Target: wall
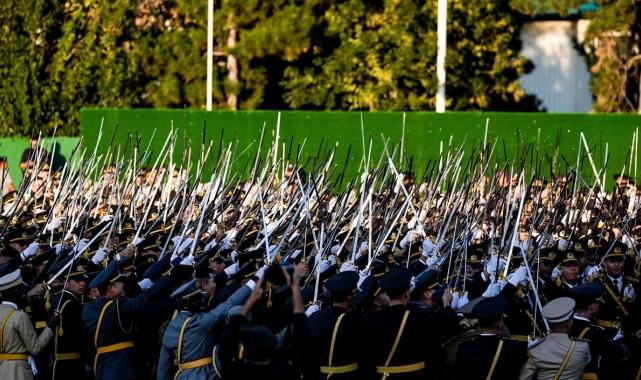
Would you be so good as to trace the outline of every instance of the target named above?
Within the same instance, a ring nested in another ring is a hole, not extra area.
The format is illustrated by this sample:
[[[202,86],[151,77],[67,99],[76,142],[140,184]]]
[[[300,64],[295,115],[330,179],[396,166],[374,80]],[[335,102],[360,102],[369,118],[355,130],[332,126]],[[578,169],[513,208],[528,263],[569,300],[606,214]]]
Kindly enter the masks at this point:
[[[604,162],[606,144],[609,152],[607,178],[622,170],[631,144],[633,133],[641,123],[641,115],[604,115],[525,113],[446,113],[416,112],[406,114],[404,145],[407,155],[400,167],[407,170],[411,161],[414,172],[421,174],[429,161],[439,160],[441,143],[445,154],[451,138],[453,147],[465,143],[467,153],[478,148],[483,140],[486,122],[489,122],[489,144],[497,138],[493,159],[522,156],[528,166],[540,166],[542,174],[549,174],[550,163],[555,162],[558,170],[576,164],[580,131],[584,132],[599,171]],[[172,123],[180,132],[174,157],[180,163],[184,138],[191,141],[193,162],[197,157],[203,129],[206,141],[211,142],[214,158],[218,155],[221,135],[225,146],[231,142],[234,147],[234,173],[240,176],[248,175],[249,161],[254,157],[262,127],[266,125],[266,140],[270,141],[276,128],[277,111],[255,111],[247,112],[184,110],[141,110],[86,109],[81,112],[81,127],[83,136],[90,147],[95,143],[100,125],[104,117],[103,139],[99,149],[104,152],[109,144],[114,127],[119,124],[113,140],[124,147],[128,134],[141,137],[140,150],[144,150],[155,128],[156,134],[151,146],[154,152],[159,152]],[[279,157],[283,153],[292,160],[303,143],[301,162],[311,164],[320,151],[318,161],[323,160],[329,148],[339,144],[335,161],[337,174],[347,159],[346,179],[357,173],[364,155],[361,134],[361,119],[364,127],[366,152],[372,140],[372,166],[382,157],[383,138],[389,139],[389,151],[402,140],[403,113],[393,112],[382,113],[288,111],[281,114]],[[583,158],[581,167],[587,177],[593,174],[587,158]],[[350,158],[346,154],[351,145]]]

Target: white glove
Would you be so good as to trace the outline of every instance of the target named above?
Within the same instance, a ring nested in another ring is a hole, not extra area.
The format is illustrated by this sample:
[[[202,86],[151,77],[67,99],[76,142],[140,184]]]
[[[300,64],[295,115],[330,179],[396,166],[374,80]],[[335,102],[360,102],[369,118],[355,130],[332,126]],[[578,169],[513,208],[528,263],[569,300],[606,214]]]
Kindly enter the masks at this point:
[[[438,259],[436,256],[430,256],[432,257],[427,258],[425,262],[425,264],[428,266],[426,267],[431,267],[435,264],[437,263]]]
[[[600,267],[598,266],[589,266],[585,269],[584,274],[585,278],[589,280],[588,281],[597,277],[600,271]]]
[[[240,267],[238,263],[235,263],[224,269],[225,273],[229,276],[232,276],[239,271]]]
[[[631,284],[628,284],[624,290],[623,291],[624,297],[626,297],[630,302],[634,302],[636,298],[636,295],[634,289]]]
[[[190,247],[193,242],[194,239],[189,237],[187,238],[185,238],[178,248],[178,252],[183,253],[189,247]]]
[[[191,266],[193,266],[194,262],[195,259],[193,255],[190,255],[186,257],[180,262],[180,265]]]
[[[153,281],[147,278],[145,278],[137,283],[142,290],[145,290],[149,288],[153,285]]]
[[[30,244],[29,245],[20,255],[23,261],[27,260],[28,258],[33,256],[37,254],[39,249],[39,244],[35,241]]]
[[[452,309],[457,310],[459,307],[459,302],[461,297],[459,293],[455,291],[453,294],[453,299],[452,297],[451,305]]]
[[[335,244],[337,245],[333,245],[330,249],[330,253],[335,255],[336,254],[337,254],[340,247],[340,244]]]
[[[504,284],[504,280],[500,280],[490,284],[482,295],[482,296],[487,298],[497,296],[500,292],[501,291]]]
[[[569,241],[564,239],[560,239],[558,242],[558,247],[559,251],[563,251],[567,250],[569,243]]]
[[[423,242],[423,249],[422,256],[427,257],[431,257],[435,255],[434,249],[436,246],[431,240],[430,238],[425,238]]]
[[[263,279],[266,271],[267,267],[268,266],[264,265],[260,268],[259,268],[255,275],[260,279]],[[234,264],[237,265],[239,264]]]
[[[493,254],[486,264],[485,267],[485,271],[489,273],[490,277],[496,277],[497,263],[497,259],[499,262],[498,269],[500,271],[504,270],[506,264],[506,260],[502,258],[499,260],[498,256],[495,254]]]
[[[552,272],[551,275],[551,277],[552,281],[556,281],[556,279],[560,277],[561,273],[561,269],[560,271],[559,267],[555,267]]]
[[[527,269],[525,266],[521,266],[514,272],[508,275],[508,282],[515,286],[516,288],[520,284],[527,284]]]
[[[62,243],[58,243],[54,245],[55,250],[55,254],[58,255],[61,253],[64,248],[63,244]]]
[[[61,226],[62,224],[62,220],[59,218],[53,218],[47,225],[45,228],[45,230],[52,231]]]
[[[216,239],[213,239],[213,240],[206,244],[204,249],[206,250],[204,251],[208,251],[214,248],[218,243]]]
[[[367,271],[365,270],[363,270],[359,272],[359,279],[357,285],[358,289],[360,289],[360,287],[363,282],[368,276]]]
[[[340,268],[340,272],[352,271],[357,272],[358,270],[358,269],[351,260],[348,260],[343,263]]]
[[[141,242],[145,240],[143,237],[136,237],[132,242],[133,245],[136,246],[141,243]]]
[[[75,247],[75,252],[80,252],[84,250],[91,240],[87,238],[82,238],[84,239],[79,240]]]
[[[460,308],[469,303],[468,294],[467,290],[463,295],[463,296],[459,298],[457,307]]]
[[[327,260],[321,260],[318,265],[318,273],[322,273],[328,269],[331,265],[329,261]]]
[[[100,248],[94,255],[91,259],[92,263],[96,264],[97,265],[102,262],[105,258],[107,254],[107,253],[106,249],[102,248]]]
[[[313,304],[309,306],[305,312],[306,316],[309,317],[315,313],[315,312],[320,311],[320,306],[317,304]]]

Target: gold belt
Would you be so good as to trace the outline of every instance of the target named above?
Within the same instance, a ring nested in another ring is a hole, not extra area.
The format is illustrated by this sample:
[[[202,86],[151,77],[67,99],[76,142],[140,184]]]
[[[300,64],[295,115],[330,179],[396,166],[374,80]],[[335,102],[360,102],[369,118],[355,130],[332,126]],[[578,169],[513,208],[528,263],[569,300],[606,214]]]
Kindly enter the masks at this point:
[[[98,347],[96,351],[97,354],[103,354],[121,350],[128,348],[134,347],[134,342],[132,341],[124,341],[126,342],[122,342],[106,346]]]
[[[205,357],[207,358],[203,358],[188,362],[179,364],[178,365],[180,371],[184,371],[184,370],[196,368],[212,364],[213,360],[212,357]]]
[[[67,353],[55,354],[55,360],[59,361],[66,360],[72,360],[79,359],[81,358],[81,354],[78,352],[69,352],[71,353]]]
[[[396,366],[376,366],[376,372],[380,374],[396,374],[413,372],[418,371],[426,367],[424,362],[418,362],[418,363]]]
[[[598,377],[596,373],[590,372],[585,372],[587,373],[583,373],[581,379],[584,380],[598,380]]]
[[[618,329],[620,328],[620,321],[600,320],[600,319],[596,321],[596,324],[603,327]]]
[[[510,339],[521,342],[529,342],[529,336],[523,335],[510,335]]]
[[[35,328],[37,329],[41,329],[47,327],[47,322],[45,321],[39,321],[35,322]]]
[[[15,361],[22,360],[27,361],[29,356],[25,353],[6,353],[4,354],[0,354],[0,361]]]
[[[356,363],[352,363],[347,365],[339,366],[321,366],[320,368],[320,372],[326,374],[339,374],[352,372],[358,369],[358,364]]]

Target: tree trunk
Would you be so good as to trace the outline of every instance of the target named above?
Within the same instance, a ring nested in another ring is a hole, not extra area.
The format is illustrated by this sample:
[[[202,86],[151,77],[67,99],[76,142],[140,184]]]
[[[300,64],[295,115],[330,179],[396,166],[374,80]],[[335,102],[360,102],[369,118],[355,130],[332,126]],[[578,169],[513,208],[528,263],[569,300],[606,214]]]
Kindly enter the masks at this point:
[[[237,110],[238,106],[237,90],[238,78],[238,59],[231,53],[227,55],[227,63],[228,77],[230,88],[227,99],[228,104],[230,109]],[[235,47],[237,39],[237,26],[234,20],[233,13],[229,13],[228,24],[229,33],[227,41],[227,48],[231,50]]]

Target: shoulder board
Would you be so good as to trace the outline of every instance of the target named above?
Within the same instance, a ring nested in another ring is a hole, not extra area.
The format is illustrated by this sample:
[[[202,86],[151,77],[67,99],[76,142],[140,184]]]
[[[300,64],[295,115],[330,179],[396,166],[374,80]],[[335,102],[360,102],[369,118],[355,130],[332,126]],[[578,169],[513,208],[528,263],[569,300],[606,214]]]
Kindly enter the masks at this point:
[[[586,339],[582,339],[571,337],[570,338],[570,339],[578,342],[584,342],[589,343],[590,341]]]
[[[639,279],[638,279],[634,277],[629,276],[625,278],[627,279],[627,281],[634,283],[639,283]]]

